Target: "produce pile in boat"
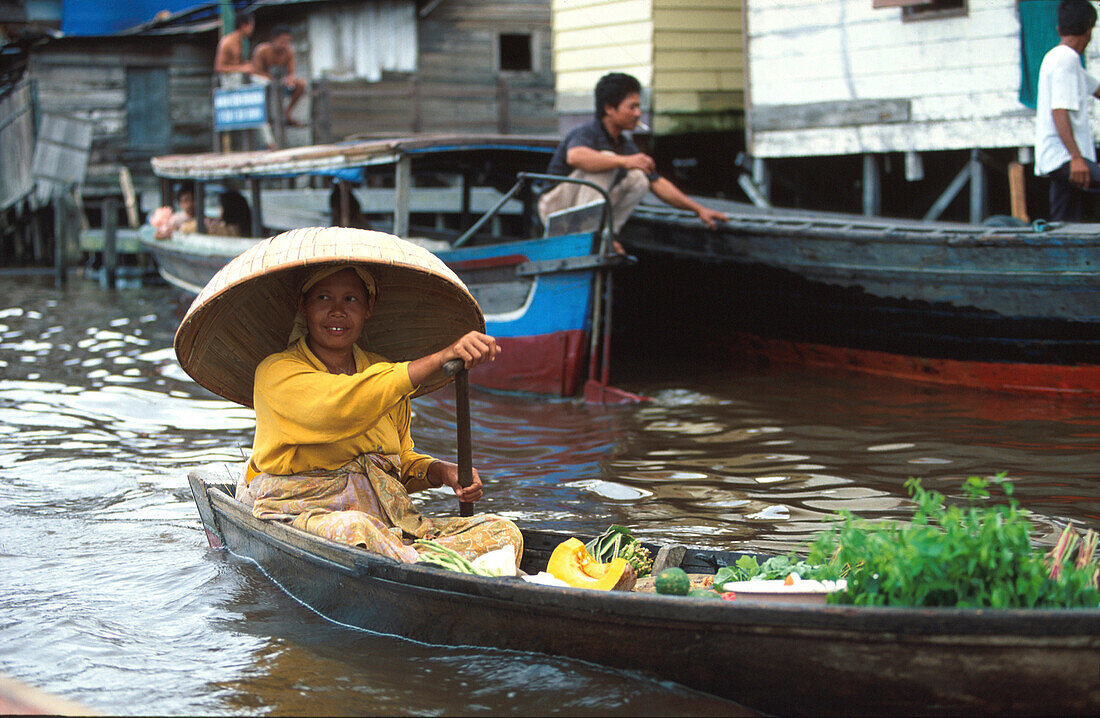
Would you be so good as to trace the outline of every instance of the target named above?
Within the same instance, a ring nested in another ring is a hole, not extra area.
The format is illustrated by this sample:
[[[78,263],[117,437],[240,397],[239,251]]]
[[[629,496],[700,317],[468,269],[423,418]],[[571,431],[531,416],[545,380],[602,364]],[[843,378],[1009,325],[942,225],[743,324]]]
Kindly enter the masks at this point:
[[[1012,484],[1001,476],[988,480],[973,476],[965,481],[966,505],[947,505],[942,493],[925,490],[915,478],[905,484],[917,507],[910,523],[870,522],[841,511],[832,528],[818,534],[804,559],[793,553],[764,560],[746,555],[712,575],[689,575],[679,567],[668,567],[646,581],[645,589],[664,595],[732,601],[738,595],[753,600],[783,600],[800,596],[834,603],[875,606],[991,608],[1052,608],[1097,607],[1100,603],[1097,533],[1089,529],[1082,538],[1071,525],[1066,527],[1055,547],[1046,553],[1031,546],[1032,524],[1014,497]],[[545,572],[523,578],[533,582],[565,587],[629,591],[652,570],[653,558],[625,526],[613,525],[586,544],[574,537],[555,547]],[[428,545],[419,560],[452,570],[481,575],[517,576],[516,563],[486,556],[470,563],[451,550]],[[1001,499],[993,504],[992,488],[999,488]]]

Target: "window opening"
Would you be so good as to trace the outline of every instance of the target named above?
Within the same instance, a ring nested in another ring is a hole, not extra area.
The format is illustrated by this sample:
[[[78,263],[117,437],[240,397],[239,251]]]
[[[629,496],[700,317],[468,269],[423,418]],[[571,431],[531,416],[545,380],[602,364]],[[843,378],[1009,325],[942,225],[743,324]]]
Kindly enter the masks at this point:
[[[531,34],[525,34],[501,33],[499,37],[499,69],[503,71],[533,71]]]

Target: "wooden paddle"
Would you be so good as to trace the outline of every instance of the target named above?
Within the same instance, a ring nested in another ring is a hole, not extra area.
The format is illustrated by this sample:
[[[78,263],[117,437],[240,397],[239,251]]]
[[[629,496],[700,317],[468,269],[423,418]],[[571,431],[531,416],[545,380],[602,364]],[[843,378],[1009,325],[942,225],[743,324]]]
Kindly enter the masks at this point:
[[[464,367],[464,361],[454,358],[443,366],[444,374],[455,379],[456,403],[457,449],[459,485],[466,488],[472,484],[472,443],[469,401],[469,389],[468,372]],[[474,512],[474,503],[459,501],[460,517],[471,517]]]

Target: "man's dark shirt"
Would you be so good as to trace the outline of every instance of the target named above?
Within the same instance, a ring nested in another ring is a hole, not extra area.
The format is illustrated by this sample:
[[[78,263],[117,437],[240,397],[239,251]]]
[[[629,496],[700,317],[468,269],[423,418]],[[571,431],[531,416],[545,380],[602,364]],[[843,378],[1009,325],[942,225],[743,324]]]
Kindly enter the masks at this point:
[[[569,131],[554,152],[546,174],[561,176],[569,176],[574,169],[566,161],[568,151],[574,147],[581,146],[589,147],[597,151],[609,151],[621,155],[631,155],[641,152],[633,141],[622,134],[619,142],[615,143],[603,124],[599,119],[594,119]],[[653,172],[646,176],[651,182],[659,178],[659,173]]]

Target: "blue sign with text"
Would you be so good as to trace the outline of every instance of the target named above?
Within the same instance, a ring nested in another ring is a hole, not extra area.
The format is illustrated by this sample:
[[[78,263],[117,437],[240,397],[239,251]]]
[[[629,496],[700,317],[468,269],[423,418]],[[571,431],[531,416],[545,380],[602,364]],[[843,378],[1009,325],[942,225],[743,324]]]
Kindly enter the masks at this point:
[[[214,94],[214,130],[219,131],[254,129],[262,127],[266,122],[266,85],[258,84],[234,89],[215,89]]]

